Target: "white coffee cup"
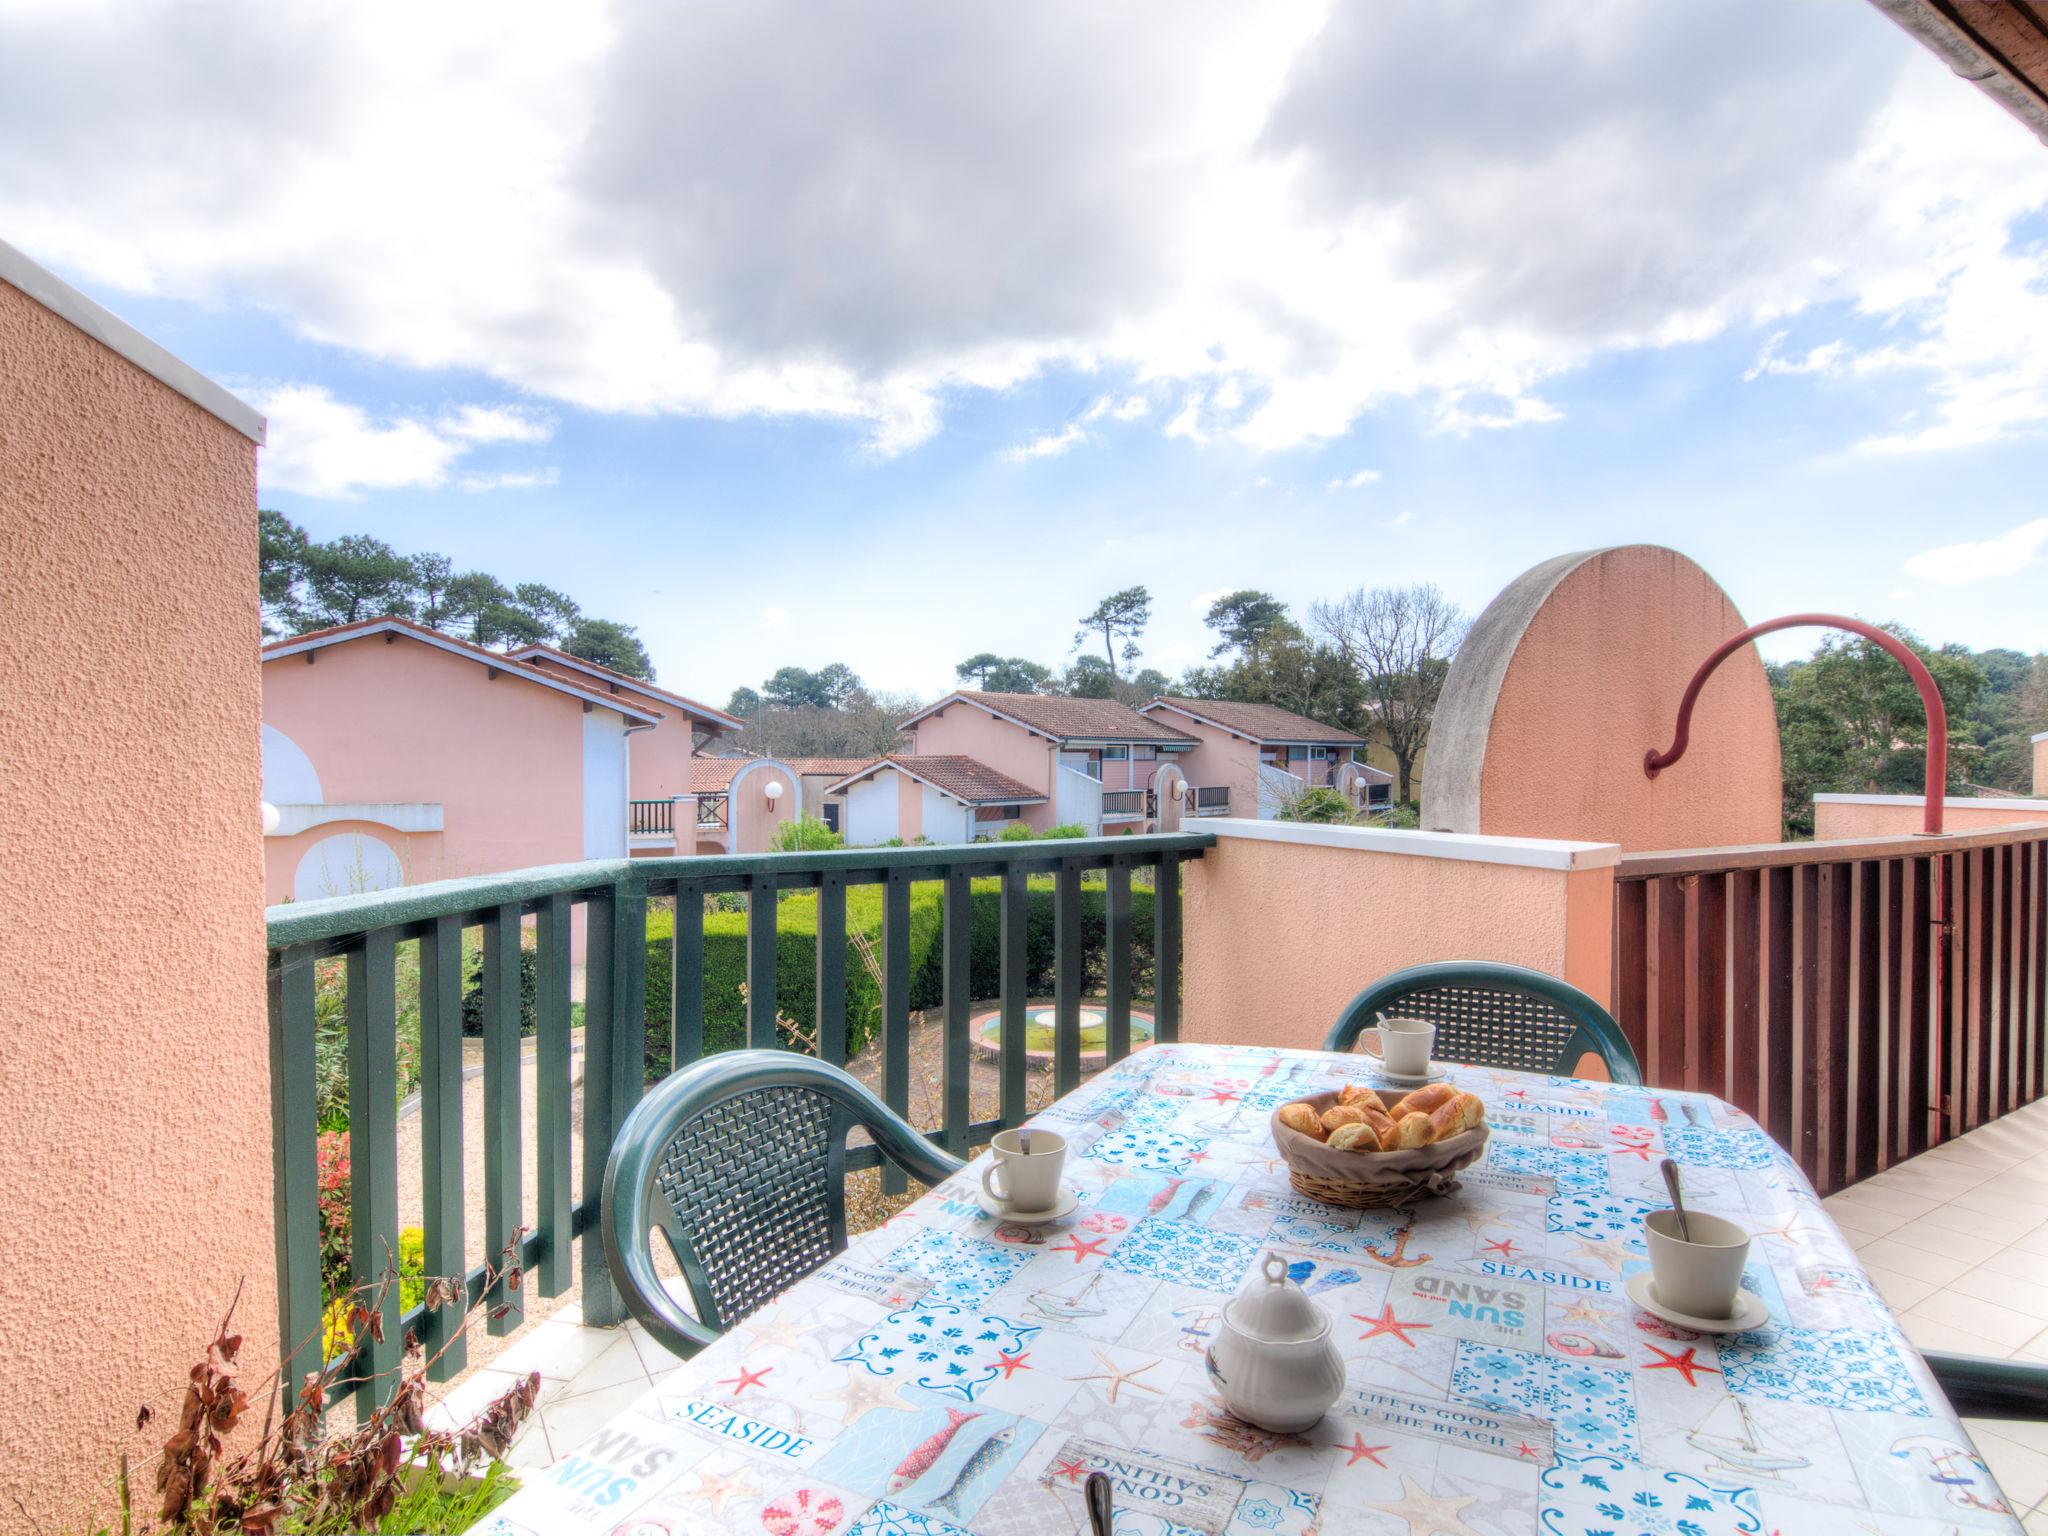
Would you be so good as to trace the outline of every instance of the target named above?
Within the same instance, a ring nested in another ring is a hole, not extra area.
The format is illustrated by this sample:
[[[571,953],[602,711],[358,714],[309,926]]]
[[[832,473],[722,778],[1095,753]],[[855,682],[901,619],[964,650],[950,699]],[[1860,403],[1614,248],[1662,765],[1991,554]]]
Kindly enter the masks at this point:
[[[1374,1027],[1380,1048],[1380,1057],[1386,1072],[1396,1076],[1414,1078],[1426,1076],[1430,1066],[1436,1028],[1434,1023],[1426,1019],[1382,1017]]]
[[[1750,1244],[1750,1234],[1730,1220],[1689,1209],[1685,1215],[1690,1242],[1679,1236],[1678,1212],[1663,1208],[1645,1214],[1644,1223],[1656,1301],[1673,1312],[1702,1319],[1721,1320],[1734,1316]]]
[[[992,1160],[981,1175],[984,1192],[1008,1212],[1032,1214],[1052,1209],[1060,1198],[1060,1177],[1067,1149],[1065,1139],[1057,1133],[1040,1129],[999,1131],[991,1140]]]

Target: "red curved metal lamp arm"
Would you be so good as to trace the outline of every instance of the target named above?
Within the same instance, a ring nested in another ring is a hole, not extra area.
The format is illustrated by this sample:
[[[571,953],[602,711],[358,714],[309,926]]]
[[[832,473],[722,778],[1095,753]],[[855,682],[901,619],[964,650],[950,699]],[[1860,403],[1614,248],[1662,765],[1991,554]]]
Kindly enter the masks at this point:
[[[1723,642],[1699,667],[1681,697],[1673,741],[1666,751],[1648,750],[1644,759],[1645,774],[1651,778],[1680,759],[1688,748],[1692,710],[1706,681],[1726,658],[1764,634],[1795,627],[1819,627],[1848,631],[1873,642],[1902,664],[1914,681],[1923,702],[1928,723],[1923,830],[1930,835],[1942,832],[1947,756],[1947,725],[1945,708],[1934,679],[1920,658],[1896,636],[1863,621],[1838,615],[1812,613],[1791,615],[1754,625]]]

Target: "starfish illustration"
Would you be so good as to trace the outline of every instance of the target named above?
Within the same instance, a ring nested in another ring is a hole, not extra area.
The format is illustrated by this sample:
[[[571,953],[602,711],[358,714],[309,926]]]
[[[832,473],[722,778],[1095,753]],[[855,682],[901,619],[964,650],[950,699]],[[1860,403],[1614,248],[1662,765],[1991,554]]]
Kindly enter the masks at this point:
[[[1644,1161],[1648,1161],[1652,1150],[1647,1142],[1641,1143],[1624,1142],[1611,1149],[1611,1154],[1617,1156],[1632,1154]]]
[[[1671,1369],[1682,1374],[1688,1386],[1696,1386],[1695,1372],[1705,1372],[1719,1374],[1718,1368],[1696,1361],[1697,1346],[1689,1346],[1679,1355],[1668,1354],[1655,1345],[1645,1342],[1645,1346],[1659,1359],[1643,1367],[1644,1370]]]
[[[1362,1434],[1355,1432],[1352,1445],[1338,1448],[1348,1453],[1347,1467],[1353,1465],[1360,1459],[1368,1459],[1376,1466],[1384,1469],[1385,1464],[1377,1453],[1390,1449],[1388,1445],[1368,1445],[1364,1442]]]
[[[736,1497],[742,1498],[754,1495],[761,1491],[737,1476],[727,1476],[700,1469],[697,1475],[696,1498],[708,1502],[713,1517],[721,1516],[727,1502]]]
[[[1515,1244],[1511,1238],[1494,1241],[1488,1241],[1482,1245],[1485,1250],[1499,1253],[1504,1258],[1514,1258]]]
[[[1017,1370],[1033,1368],[1024,1363],[1028,1358],[1028,1353],[1020,1351],[1017,1355],[1011,1355],[998,1350],[995,1368],[1003,1371],[1003,1379],[1007,1381]]]
[[[1161,1363],[1155,1359],[1131,1369],[1121,1369],[1097,1349],[1092,1352],[1107,1374],[1096,1374],[1074,1379],[1081,1381],[1105,1381],[1109,1383],[1105,1391],[1107,1402],[1111,1405],[1116,1404],[1119,1390],[1126,1386],[1160,1395],[1161,1389],[1135,1379]]]
[[[1085,1478],[1089,1470],[1085,1459],[1060,1459],[1051,1470],[1049,1476],[1064,1476],[1070,1483],[1079,1482]]]
[[[1198,1164],[1206,1161],[1210,1155],[1205,1149],[1189,1152],[1188,1157],[1189,1162]]]
[[[1084,1239],[1077,1234],[1069,1234],[1068,1244],[1064,1245],[1056,1245],[1048,1249],[1048,1253],[1057,1252],[1072,1253],[1076,1264],[1080,1264],[1085,1258],[1100,1255],[1107,1238]]]
[[[820,1398],[841,1401],[845,1406],[842,1417],[842,1424],[849,1424],[869,1410],[886,1406],[901,1408],[893,1387],[876,1385],[862,1373],[850,1373],[846,1385],[836,1390],[818,1394]]]
[[[1517,1452],[1518,1458],[1536,1458],[1538,1454],[1537,1450],[1526,1442],[1527,1441],[1518,1442]]]
[[[1581,1238],[1570,1257],[1577,1258],[1592,1258],[1605,1264],[1611,1268],[1618,1269],[1627,1255],[1624,1246],[1614,1239]]]
[[[720,1379],[719,1385],[737,1382],[733,1395],[737,1397],[750,1386],[760,1387],[766,1375],[772,1371],[773,1367],[764,1368],[757,1372],[748,1370],[742,1365],[736,1377]]]
[[[1600,1324],[1603,1320],[1603,1314],[1588,1301],[1583,1299],[1576,1299],[1564,1310],[1563,1317],[1567,1321],[1589,1324]]]
[[[744,1325],[746,1331],[757,1344],[768,1347],[797,1348],[803,1340],[805,1331],[779,1309],[770,1309],[770,1313],[751,1319]]]
[[[1789,1246],[1798,1247],[1801,1235],[1818,1235],[1822,1229],[1805,1223],[1803,1219],[1805,1213],[1796,1211],[1777,1227],[1758,1229],[1757,1236],[1776,1238]]]
[[[1525,1089],[1508,1090],[1503,1096],[1504,1099],[1526,1102],[1529,1092]]]
[[[1220,1104],[1227,1104],[1239,1100],[1241,1096],[1236,1090],[1219,1087],[1210,1091],[1206,1096],[1208,1100]]]
[[[1350,1314],[1354,1319],[1369,1324],[1369,1331],[1360,1335],[1361,1341],[1368,1340],[1383,1334],[1391,1334],[1411,1348],[1416,1347],[1413,1340],[1408,1337],[1408,1330],[1426,1330],[1433,1325],[1417,1322],[1403,1322],[1396,1320],[1391,1303],[1384,1305],[1380,1317],[1374,1318],[1359,1314]]]
[[[1372,1503],[1367,1506],[1399,1517],[1407,1523],[1408,1536],[1481,1536],[1459,1517],[1459,1512],[1475,1501],[1476,1495],[1457,1498],[1439,1498],[1427,1492],[1403,1473],[1403,1496],[1398,1502]]]

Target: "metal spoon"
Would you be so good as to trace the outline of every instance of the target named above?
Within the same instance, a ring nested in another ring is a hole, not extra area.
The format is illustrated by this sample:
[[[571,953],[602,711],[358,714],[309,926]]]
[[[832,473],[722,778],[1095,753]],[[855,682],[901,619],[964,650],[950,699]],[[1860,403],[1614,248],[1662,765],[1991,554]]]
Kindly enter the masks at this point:
[[[1106,1474],[1098,1471],[1089,1473],[1084,1484],[1084,1501],[1089,1515],[1093,1536],[1111,1536],[1113,1519],[1111,1503],[1112,1495],[1111,1483]]]
[[[1660,1167],[1676,1218],[1680,1241],[1690,1242],[1688,1221],[1681,1194],[1679,1166],[1674,1159],[1667,1157],[1661,1160]]]

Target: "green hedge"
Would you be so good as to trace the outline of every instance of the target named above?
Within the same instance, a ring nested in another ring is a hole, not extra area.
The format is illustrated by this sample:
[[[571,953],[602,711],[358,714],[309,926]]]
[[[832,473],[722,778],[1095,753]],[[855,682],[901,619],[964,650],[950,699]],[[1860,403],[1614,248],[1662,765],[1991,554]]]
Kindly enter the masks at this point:
[[[708,1054],[746,1044],[745,1008],[740,989],[746,975],[746,913],[711,910],[704,916],[704,1047]],[[816,1017],[816,893],[793,892],[781,898],[778,909],[777,1006],[782,1015],[807,1025]],[[883,895],[880,885],[847,888],[846,1011],[849,1055],[866,1046],[879,1024],[880,992],[856,951],[852,935],[863,932],[880,956]],[[647,1081],[654,1082],[671,1070],[668,1058],[673,912],[665,906],[649,913],[646,969]],[[911,1009],[937,1009],[943,1000],[941,884],[922,881],[911,888]],[[971,996],[994,1000],[1000,991],[1000,881],[990,878],[972,882],[970,929]],[[1054,880],[1048,875],[1028,882],[1027,989],[1033,996],[1051,993],[1054,957]],[[1099,876],[1081,889],[1085,976],[1088,989],[1099,987],[1104,970],[1104,887]],[[1154,892],[1134,884],[1132,902],[1134,994],[1151,994]]]

